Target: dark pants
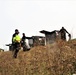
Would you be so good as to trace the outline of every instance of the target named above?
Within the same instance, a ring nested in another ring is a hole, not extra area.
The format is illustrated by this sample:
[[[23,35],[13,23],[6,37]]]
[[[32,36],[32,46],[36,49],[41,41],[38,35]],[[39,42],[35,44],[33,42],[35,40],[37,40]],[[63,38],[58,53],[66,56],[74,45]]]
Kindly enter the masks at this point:
[[[27,50],[26,43],[27,42],[22,42],[24,43],[21,43],[22,48],[23,46],[23,51],[26,51]]]
[[[14,51],[13,57],[16,58],[17,58],[17,55],[20,49],[20,43],[14,43],[13,46],[13,53]]]

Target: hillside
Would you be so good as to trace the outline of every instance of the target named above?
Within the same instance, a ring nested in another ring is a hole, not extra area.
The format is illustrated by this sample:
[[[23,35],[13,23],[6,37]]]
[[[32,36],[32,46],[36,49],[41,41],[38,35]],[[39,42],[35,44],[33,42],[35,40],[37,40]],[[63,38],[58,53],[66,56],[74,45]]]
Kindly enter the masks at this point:
[[[15,60],[12,56],[12,52],[8,51],[9,52],[0,52],[0,75],[69,75],[76,74],[76,40],[72,40],[68,42],[57,41],[59,42],[50,45],[44,46],[40,46],[34,47],[29,51],[23,52],[21,49],[20,52],[18,54],[18,58],[16,59]]]

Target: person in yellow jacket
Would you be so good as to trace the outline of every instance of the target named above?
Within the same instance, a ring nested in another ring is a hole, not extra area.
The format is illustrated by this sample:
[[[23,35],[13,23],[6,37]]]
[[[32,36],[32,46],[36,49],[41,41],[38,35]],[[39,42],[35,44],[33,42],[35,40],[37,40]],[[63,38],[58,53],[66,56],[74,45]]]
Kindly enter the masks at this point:
[[[17,58],[17,55],[19,51],[20,47],[20,43],[21,39],[19,35],[19,31],[16,29],[17,30],[15,36],[13,38],[12,36],[13,46],[14,51],[13,49],[14,53],[13,57],[16,58]]]
[[[17,43],[15,42],[20,43],[21,38],[19,37],[21,36],[17,35],[13,38],[13,42],[15,43]]]

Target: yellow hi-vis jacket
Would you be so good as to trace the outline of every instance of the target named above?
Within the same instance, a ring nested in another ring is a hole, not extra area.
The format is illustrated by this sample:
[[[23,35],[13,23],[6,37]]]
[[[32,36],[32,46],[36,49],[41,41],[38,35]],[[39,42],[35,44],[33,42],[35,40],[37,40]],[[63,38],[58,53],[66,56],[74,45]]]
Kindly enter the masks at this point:
[[[19,42],[20,44],[21,39],[19,35],[15,35],[17,36],[13,37],[13,42]]]

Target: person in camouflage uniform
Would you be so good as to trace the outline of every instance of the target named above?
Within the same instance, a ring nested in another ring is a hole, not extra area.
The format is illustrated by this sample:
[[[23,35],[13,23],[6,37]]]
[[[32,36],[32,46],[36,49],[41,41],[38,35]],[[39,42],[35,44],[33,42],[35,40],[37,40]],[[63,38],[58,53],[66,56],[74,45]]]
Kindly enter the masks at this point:
[[[70,40],[71,38],[71,34],[63,27],[62,27],[59,32],[60,32],[61,36],[61,39],[65,41],[66,41],[66,32],[68,35]]]

